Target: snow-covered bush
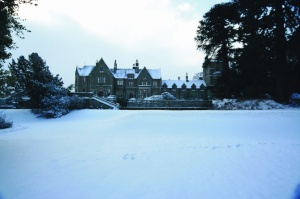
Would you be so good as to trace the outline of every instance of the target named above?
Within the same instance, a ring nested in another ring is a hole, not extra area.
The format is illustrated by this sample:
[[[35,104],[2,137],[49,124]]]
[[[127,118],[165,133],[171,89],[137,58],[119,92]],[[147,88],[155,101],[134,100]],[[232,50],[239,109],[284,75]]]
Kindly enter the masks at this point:
[[[116,99],[116,103],[118,103],[121,107],[122,108],[127,106],[127,100],[125,98],[121,97],[117,97]]]
[[[85,103],[83,99],[77,95],[72,95],[74,96],[70,96],[69,99],[69,109],[72,110],[81,109],[85,108]]]
[[[222,100],[214,100],[212,101],[213,105],[213,109],[218,110],[260,110],[279,109],[283,109],[284,107],[283,105],[275,102],[276,101],[270,100],[258,100],[260,99],[252,100],[246,100],[228,99],[224,99]]]
[[[173,95],[168,92],[163,92],[161,95],[164,100],[176,100],[176,96],[175,98]]]
[[[160,95],[155,95],[151,96],[143,99],[146,100],[163,100],[163,97]]]
[[[298,93],[293,93],[290,98],[290,103],[291,105],[296,107],[300,106],[300,94]]]
[[[175,97],[171,94],[168,92],[164,92],[160,95],[155,95],[145,98],[145,100],[176,100],[176,97]]]
[[[70,100],[68,96],[52,95],[47,95],[42,98],[40,108],[34,109],[33,108],[33,113],[37,114],[39,116],[47,118],[57,118],[62,116],[68,113],[69,111]]]
[[[12,127],[13,123],[8,121],[6,121],[6,115],[1,112],[0,113],[0,129],[3,129]]]

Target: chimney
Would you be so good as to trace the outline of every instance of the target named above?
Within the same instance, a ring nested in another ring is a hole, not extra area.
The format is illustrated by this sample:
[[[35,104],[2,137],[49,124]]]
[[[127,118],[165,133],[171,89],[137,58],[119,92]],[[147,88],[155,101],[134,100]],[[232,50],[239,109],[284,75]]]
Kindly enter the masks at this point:
[[[137,59],[136,62],[136,66],[139,67],[139,64]]]
[[[180,76],[179,75],[178,80],[180,80]]]
[[[139,71],[139,65],[138,60],[136,60],[135,69],[135,73],[138,73]]]
[[[186,73],[186,82],[189,82],[188,77],[188,73]]]
[[[117,69],[117,63],[115,59],[114,66],[114,73],[116,73]]]

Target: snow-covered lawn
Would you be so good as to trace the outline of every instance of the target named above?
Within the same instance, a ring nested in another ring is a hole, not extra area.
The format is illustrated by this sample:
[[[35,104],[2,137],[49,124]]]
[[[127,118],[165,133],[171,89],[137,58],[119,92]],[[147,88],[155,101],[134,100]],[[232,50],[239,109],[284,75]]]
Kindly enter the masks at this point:
[[[244,111],[128,111],[106,110],[86,110],[74,111],[60,119],[48,119],[36,118],[27,110],[4,110],[8,120],[14,121],[14,126],[10,129],[0,130],[0,199],[7,199],[190,199],[212,199],[216,198],[235,199],[261,198],[272,199],[295,199],[300,197],[300,109],[284,110]]]

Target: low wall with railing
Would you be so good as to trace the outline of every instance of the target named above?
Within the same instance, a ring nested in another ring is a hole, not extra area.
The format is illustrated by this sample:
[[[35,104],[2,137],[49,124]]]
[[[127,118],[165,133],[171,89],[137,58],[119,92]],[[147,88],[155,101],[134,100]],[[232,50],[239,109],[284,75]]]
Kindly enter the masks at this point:
[[[150,109],[169,110],[199,110],[208,109],[212,107],[212,101],[208,100],[131,100],[133,101],[128,101],[127,104],[126,109],[137,109],[135,110],[144,109]]]

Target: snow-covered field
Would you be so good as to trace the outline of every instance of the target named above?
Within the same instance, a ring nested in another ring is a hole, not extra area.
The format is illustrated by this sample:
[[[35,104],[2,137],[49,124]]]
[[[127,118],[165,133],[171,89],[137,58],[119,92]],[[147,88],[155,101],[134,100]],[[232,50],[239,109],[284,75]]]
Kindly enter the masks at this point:
[[[14,126],[10,129],[0,130],[0,199],[200,199],[212,199],[216,198],[235,199],[261,198],[272,199],[300,199],[300,109],[284,110],[244,111],[128,111],[106,110],[86,110],[74,111],[60,119],[48,119],[36,118],[27,110],[5,110],[6,118],[14,122]]]

